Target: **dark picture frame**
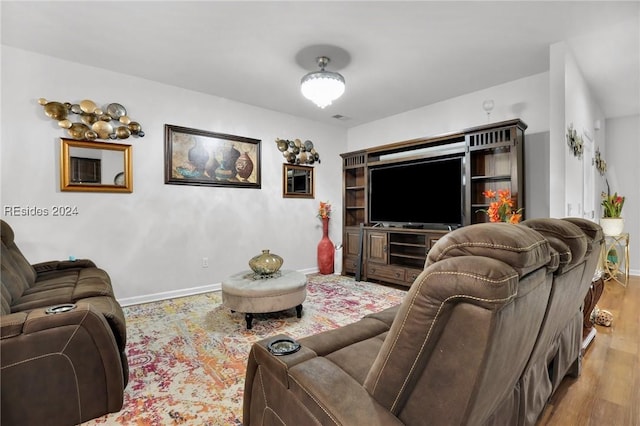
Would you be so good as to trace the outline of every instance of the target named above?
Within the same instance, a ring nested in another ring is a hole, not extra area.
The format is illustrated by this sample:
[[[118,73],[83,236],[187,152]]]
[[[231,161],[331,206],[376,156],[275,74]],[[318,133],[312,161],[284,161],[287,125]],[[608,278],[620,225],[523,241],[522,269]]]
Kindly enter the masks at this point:
[[[261,189],[261,140],[238,136],[201,130],[166,124],[165,129],[165,184],[251,188]]]

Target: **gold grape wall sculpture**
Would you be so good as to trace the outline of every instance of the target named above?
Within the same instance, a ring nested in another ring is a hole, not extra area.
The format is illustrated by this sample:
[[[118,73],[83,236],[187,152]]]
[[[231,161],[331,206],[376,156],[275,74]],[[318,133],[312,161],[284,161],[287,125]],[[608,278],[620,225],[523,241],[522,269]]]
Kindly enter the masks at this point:
[[[277,138],[275,142],[278,148],[278,150],[282,152],[285,159],[288,163],[294,164],[311,165],[316,162],[320,163],[320,157],[318,153],[315,149],[312,141],[306,139],[303,143],[300,139],[288,140]]]
[[[45,114],[52,119],[57,121],[59,127],[66,129],[70,137],[77,139],[93,140],[98,139],[126,139],[131,136],[144,137],[144,132],[140,124],[130,119],[125,108],[117,103],[110,103],[104,109],[100,108],[91,100],[83,100],[76,104],[56,102],[41,98],[37,101],[44,107]]]

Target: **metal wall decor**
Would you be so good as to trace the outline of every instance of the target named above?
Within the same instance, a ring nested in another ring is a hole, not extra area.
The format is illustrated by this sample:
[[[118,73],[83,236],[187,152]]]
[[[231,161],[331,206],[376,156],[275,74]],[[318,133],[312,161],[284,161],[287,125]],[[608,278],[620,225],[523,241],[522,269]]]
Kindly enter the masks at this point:
[[[583,142],[582,137],[577,134],[577,131],[573,127],[573,122],[568,127],[566,137],[568,146],[575,157],[581,158],[583,153]]]
[[[140,123],[130,120],[126,110],[120,103],[110,103],[104,108],[99,108],[92,100],[83,100],[76,104],[65,102],[49,101],[41,97],[37,102],[44,107],[45,114],[52,119],[57,121],[59,127],[66,129],[70,137],[77,140],[114,139],[126,139],[131,136],[144,137],[145,134]],[[72,114],[76,115],[80,121],[71,121]]]
[[[596,149],[594,163],[596,168],[601,176],[605,175],[607,169],[607,165],[605,160],[601,157],[601,154],[598,147]]]
[[[320,163],[320,157],[314,146],[313,142],[307,139],[303,143],[300,139],[288,140],[277,138],[275,141],[279,151],[281,151],[286,161],[291,164],[304,165],[312,165],[316,162]]]

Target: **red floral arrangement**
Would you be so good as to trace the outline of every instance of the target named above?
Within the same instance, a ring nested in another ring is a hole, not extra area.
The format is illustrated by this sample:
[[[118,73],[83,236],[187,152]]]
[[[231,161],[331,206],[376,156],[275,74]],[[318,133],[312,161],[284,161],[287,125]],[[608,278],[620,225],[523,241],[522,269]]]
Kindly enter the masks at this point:
[[[331,214],[331,210],[332,206],[327,202],[320,202],[320,204],[317,216],[322,219],[327,218],[329,218]]]
[[[490,222],[498,222],[519,223],[522,218],[522,208],[514,210],[514,203],[511,197],[510,191],[506,189],[501,189],[497,191],[487,190],[482,193],[485,197],[491,200],[488,209],[484,210],[484,209],[477,211],[486,213],[489,218]]]

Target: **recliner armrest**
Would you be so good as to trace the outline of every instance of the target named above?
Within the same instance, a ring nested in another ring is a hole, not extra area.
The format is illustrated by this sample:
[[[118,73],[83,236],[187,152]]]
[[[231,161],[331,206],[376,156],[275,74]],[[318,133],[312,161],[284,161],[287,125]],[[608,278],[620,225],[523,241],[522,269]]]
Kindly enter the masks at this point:
[[[260,341],[253,345],[249,356],[254,359],[257,365],[261,365],[268,369],[281,383],[281,384],[287,388],[289,387],[288,376],[288,370],[295,365],[318,356],[314,351],[303,345],[297,352],[288,355],[276,356],[270,353],[267,348],[268,344],[273,341],[285,338],[292,339],[288,336],[281,334]]]
[[[6,315],[2,317],[3,338],[0,342],[1,357],[0,362],[3,423],[12,424],[48,424],[52,425],[75,424],[121,409],[123,402],[124,381],[122,360],[114,336],[104,316],[89,304],[79,303],[74,310],[48,315],[44,308],[25,313]]]
[[[27,313],[23,312],[14,313],[0,316],[0,339],[4,339],[16,336],[22,334],[23,325],[27,318]]]
[[[336,424],[343,425],[355,425],[382,426],[403,425],[404,423],[377,401],[367,390],[345,371],[325,357],[317,357],[292,367],[290,374],[292,382],[292,391],[305,406],[323,424],[329,424],[329,418]]]

